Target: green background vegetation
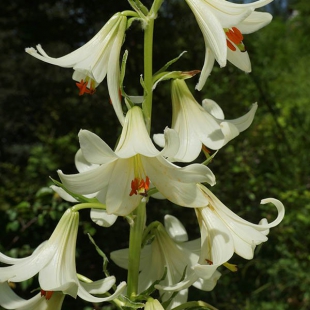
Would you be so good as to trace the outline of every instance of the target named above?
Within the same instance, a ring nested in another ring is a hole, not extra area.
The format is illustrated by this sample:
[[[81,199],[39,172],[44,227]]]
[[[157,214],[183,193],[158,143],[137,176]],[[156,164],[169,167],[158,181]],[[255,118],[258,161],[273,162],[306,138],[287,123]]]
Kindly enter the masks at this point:
[[[259,206],[260,199],[270,197],[279,198],[286,205],[286,217],[279,226],[271,230],[268,242],[257,248],[255,259],[248,261],[234,256],[231,262],[238,264],[239,270],[236,274],[222,269],[222,277],[213,292],[191,291],[191,298],[204,300],[223,310],[290,310],[296,309],[305,310],[310,308],[309,272],[310,218],[310,166],[309,162],[310,138],[310,63],[309,52],[310,30],[310,4],[308,0],[290,1],[287,6],[281,7],[281,1],[276,0],[270,7],[275,16],[273,22],[263,30],[245,37],[244,41],[251,57],[253,73],[247,75],[230,65],[222,69],[216,65],[204,89],[199,93],[194,91],[196,77],[190,82],[197,101],[210,97],[220,104],[228,119],[238,117],[247,111],[253,102],[258,102],[259,108],[252,126],[222,149],[210,165],[217,178],[217,185],[211,189],[231,209],[248,220],[258,222],[263,216],[272,221],[276,213],[269,205]],[[119,125],[109,102],[105,80],[93,96],[80,96],[71,78],[72,70],[55,67],[38,61],[25,53],[24,48],[40,43],[51,56],[61,56],[75,49],[87,41],[97,32],[114,12],[129,9],[126,0],[114,1],[75,0],[39,1],[14,0],[0,2],[0,49],[2,57],[0,64],[0,251],[12,256],[21,257],[30,254],[37,245],[48,238],[68,204],[55,195],[48,187],[51,183],[49,176],[57,178],[57,168],[69,173],[75,172],[73,157],[78,148],[77,134],[80,128],[92,130],[113,146],[120,131]],[[188,51],[172,69],[187,71],[202,68],[204,45],[200,31],[186,3],[180,0],[166,2],[155,25],[155,70],[184,51]],[[126,222],[120,218],[110,229],[101,229],[89,221],[89,211],[82,211],[78,240],[77,259],[78,271],[94,279],[99,278],[102,262],[85,234],[90,233],[105,253],[127,246],[128,230]],[[142,94],[138,79],[142,71],[142,32],[137,24],[133,24],[127,34],[124,48],[130,51],[125,83],[127,92],[133,95]],[[149,220],[161,220],[166,212],[175,215],[183,221],[193,239],[200,235],[193,211],[155,200],[151,200]],[[161,132],[171,119],[170,94],[170,82],[160,84],[155,91],[153,132]],[[67,297],[63,309],[101,309]],[[29,299],[29,289],[38,286],[35,282],[28,281],[17,287],[19,294]],[[110,263],[111,274],[116,274],[119,282],[126,274]]]

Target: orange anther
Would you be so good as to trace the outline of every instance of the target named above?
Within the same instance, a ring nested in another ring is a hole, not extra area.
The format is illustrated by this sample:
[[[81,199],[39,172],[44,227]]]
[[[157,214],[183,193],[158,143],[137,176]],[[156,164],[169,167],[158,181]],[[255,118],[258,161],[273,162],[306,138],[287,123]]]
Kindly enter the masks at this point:
[[[145,180],[137,178],[133,179],[131,182],[131,191],[129,195],[131,196],[135,194],[135,195],[139,195],[138,194],[146,197],[147,195],[147,190],[149,189],[150,181],[147,175]]]
[[[46,291],[41,289],[41,297],[44,296],[45,296],[46,300],[48,300],[52,297],[53,293],[53,291]]]
[[[80,90],[79,92],[79,96],[83,95],[85,93],[91,94],[91,95],[95,93],[96,89],[93,86],[93,84],[95,83],[91,82],[91,87],[89,88],[87,87],[88,83],[87,81],[84,82],[83,78],[81,81],[76,83],[76,85],[79,89]]]
[[[239,29],[235,27],[232,27],[234,28],[228,30],[226,33],[227,38],[231,41],[237,45],[241,43],[243,39],[243,36]]]
[[[227,46],[230,50],[235,51],[236,51],[236,47],[228,40],[226,39]]]
[[[213,265],[213,262],[211,260],[205,259],[206,261],[209,265]]]

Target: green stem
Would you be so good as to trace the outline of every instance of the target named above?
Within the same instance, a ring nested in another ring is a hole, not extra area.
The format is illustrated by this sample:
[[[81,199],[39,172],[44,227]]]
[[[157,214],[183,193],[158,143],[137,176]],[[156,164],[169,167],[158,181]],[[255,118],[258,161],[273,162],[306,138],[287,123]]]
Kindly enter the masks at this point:
[[[130,227],[129,250],[128,274],[127,283],[127,295],[130,299],[134,300],[138,293],[138,282],[140,262],[140,258],[142,241],[143,231],[145,227],[146,215],[146,202],[141,201],[139,205],[134,212],[135,217],[134,222]]]
[[[101,203],[81,203],[76,205],[71,208],[74,211],[78,211],[82,209],[87,209],[91,208],[96,209],[101,209],[105,210],[106,209],[106,205]]]
[[[153,91],[152,93],[153,81],[153,43],[154,23],[154,19],[150,17],[146,25],[144,33],[144,101],[142,106],[146,122],[146,126],[149,133],[150,133],[151,127],[152,101],[152,97]]]

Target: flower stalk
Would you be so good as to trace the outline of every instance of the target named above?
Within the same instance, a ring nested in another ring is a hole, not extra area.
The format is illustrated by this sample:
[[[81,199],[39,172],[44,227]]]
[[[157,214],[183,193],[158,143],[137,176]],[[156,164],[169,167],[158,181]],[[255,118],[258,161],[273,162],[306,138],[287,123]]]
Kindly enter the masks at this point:
[[[128,297],[134,300],[138,293],[138,279],[139,275],[140,259],[142,239],[144,229],[146,220],[146,203],[143,199],[133,213],[134,213],[135,218],[133,223],[130,227],[129,248],[128,274],[127,281],[127,291]]]
[[[153,79],[153,45],[154,23],[154,16],[149,16],[148,22],[145,28],[144,33],[144,101],[142,107],[144,114],[146,122],[146,126],[149,133],[151,128],[152,105],[152,101],[153,93],[152,95]]]

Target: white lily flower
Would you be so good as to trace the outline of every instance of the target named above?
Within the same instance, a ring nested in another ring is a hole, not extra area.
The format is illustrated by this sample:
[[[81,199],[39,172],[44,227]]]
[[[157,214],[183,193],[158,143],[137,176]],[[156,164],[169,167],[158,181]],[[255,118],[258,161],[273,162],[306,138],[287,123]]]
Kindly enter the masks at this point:
[[[19,282],[29,279],[39,273],[39,283],[42,290],[46,292],[53,292],[58,291],[76,298],[77,295],[84,300],[91,302],[102,302],[111,300],[118,296],[125,289],[126,285],[124,282],[120,284],[114,294],[108,297],[102,298],[95,297],[90,293],[101,294],[107,293],[115,283],[115,277],[112,276],[107,278],[90,283],[83,283],[78,280],[76,272],[75,259],[75,252],[76,242],[79,220],[79,213],[68,209],[63,215],[53,233],[48,241],[44,242],[28,257],[18,259],[8,257],[0,252],[0,262],[12,265],[7,267],[0,267],[0,282],[12,281]]]
[[[11,288],[7,282],[2,282],[4,283],[0,283],[0,304],[4,309],[19,310],[60,310],[65,296],[62,292],[55,292],[50,296],[46,298],[41,292],[37,294],[28,300],[26,300],[18,296]]]
[[[41,46],[37,44],[36,49],[32,48],[26,48],[26,52],[38,59],[51,64],[67,68],[74,68],[73,79],[78,82],[76,84],[80,90],[80,95],[87,93],[91,94],[95,92],[95,89],[103,80],[107,75],[107,81],[110,98],[119,121],[123,124],[124,119],[119,92],[120,84],[120,69],[119,60],[121,47],[123,42],[127,24],[127,18],[120,13],[116,13],[91,40],[81,47],[74,51],[62,57],[56,58],[48,56]]]
[[[180,145],[178,153],[174,157],[170,157],[169,160],[176,161],[191,162],[197,158],[201,151],[202,145],[214,150],[218,150],[235,137],[250,126],[254,118],[255,113],[257,109],[257,104],[253,104],[251,110],[246,114],[239,118],[232,120],[225,120],[223,111],[214,101],[207,99],[204,100],[202,106],[197,102],[188,88],[184,80],[175,79],[172,83],[172,106],[173,110],[172,119],[172,129],[176,130],[180,137]],[[163,136],[157,133],[153,138],[158,145],[163,146]]]
[[[192,268],[195,272],[187,274],[184,280],[174,285],[162,286],[159,288],[168,292],[184,289],[198,277],[207,280],[214,276],[214,274],[219,266],[225,264],[235,253],[246,259],[252,259],[254,254],[254,250],[256,246],[268,240],[267,236],[270,228],[274,227],[280,223],[284,216],[284,206],[280,201],[272,198],[263,199],[260,204],[273,203],[277,209],[278,214],[274,222],[268,223],[266,219],[262,219],[258,224],[254,224],[247,221],[238,216],[230,210],[209,190],[205,187],[201,185],[202,189],[206,195],[208,206],[195,209],[201,232],[201,250],[198,262]]]
[[[196,164],[181,168],[167,161],[163,156],[172,156],[177,152],[179,145],[179,139],[177,133],[173,130],[166,128],[165,134],[166,145],[162,151],[158,151],[155,147],[148,134],[141,109],[136,106],[129,110],[126,116],[121,136],[115,152],[102,140],[96,135],[86,130],[81,130],[79,136],[81,151],[86,161],[98,166],[81,173],[67,176],[58,170],[59,177],[66,188],[74,193],[85,195],[95,193],[98,200],[106,205],[107,214],[127,215],[135,209],[143,198],[147,198],[149,187],[154,186],[167,199],[181,206],[196,207],[202,206],[205,200],[204,195],[196,184],[202,182],[215,183],[215,178],[210,169],[202,165]]]
[[[200,239],[189,241],[186,230],[179,220],[170,215],[165,215],[165,229],[160,223],[154,230],[154,238],[151,244],[146,246],[142,249],[140,261],[139,287],[138,291],[141,293],[156,281],[162,279],[166,266],[167,274],[164,280],[162,280],[158,286],[163,301],[168,300],[171,296],[172,292],[164,292],[163,288],[170,287],[180,282],[183,274],[186,268],[186,280],[190,275],[191,281],[187,281],[187,286],[183,286],[181,290],[177,287],[175,291],[179,291],[168,308],[173,308],[187,301],[188,286],[193,285],[202,290],[209,291],[214,288],[220,276],[220,272],[216,272],[206,280],[202,278],[194,272],[192,267],[198,264],[200,251]],[[119,266],[126,269],[128,268],[128,249],[122,249],[111,253],[111,259]]]
[[[197,90],[201,90],[214,65],[215,59],[221,67],[226,67],[227,59],[237,67],[246,72],[251,72],[251,64],[248,54],[242,41],[243,39],[242,33],[250,33],[258,30],[266,25],[271,21],[272,17],[269,13],[255,12],[254,9],[264,6],[274,0],[260,0],[252,3],[240,4],[232,3],[225,0],[185,0],[194,14],[204,38],[206,49],[204,64],[199,81],[196,87]]]
[[[206,233],[202,232],[207,238],[212,238],[210,231],[217,229],[216,230],[224,236],[227,244],[232,242],[233,248],[233,252],[246,259],[252,259],[254,255],[254,251],[256,246],[268,240],[267,236],[270,228],[277,226],[283,219],[285,212],[284,206],[279,200],[272,198],[263,199],[260,204],[273,203],[278,212],[276,219],[269,224],[266,219],[262,219],[258,224],[254,224],[247,221],[238,216],[224,205],[208,188],[201,186],[202,190],[205,192],[207,200],[209,204],[205,208],[199,209],[195,209],[201,229],[207,231]],[[220,252],[220,246],[216,249],[205,250],[207,251],[205,252],[216,251]],[[215,221],[213,218],[217,218],[218,224],[214,225]],[[213,257],[210,253],[211,256],[208,259],[212,261]],[[212,242],[204,242],[207,244],[212,244]]]

